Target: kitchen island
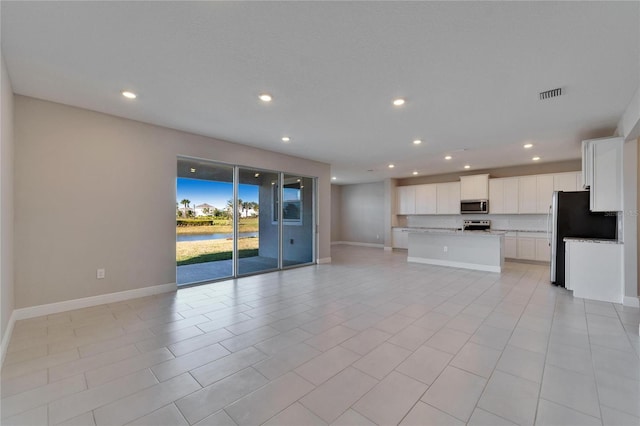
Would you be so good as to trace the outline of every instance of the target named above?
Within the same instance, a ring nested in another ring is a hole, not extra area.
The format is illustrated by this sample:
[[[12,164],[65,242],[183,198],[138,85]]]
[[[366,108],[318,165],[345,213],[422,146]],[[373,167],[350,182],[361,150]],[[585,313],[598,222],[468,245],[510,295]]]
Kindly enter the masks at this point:
[[[497,231],[476,231],[415,229],[408,233],[408,254],[407,261],[412,262],[493,272],[501,272],[504,265],[504,238],[505,232]]]

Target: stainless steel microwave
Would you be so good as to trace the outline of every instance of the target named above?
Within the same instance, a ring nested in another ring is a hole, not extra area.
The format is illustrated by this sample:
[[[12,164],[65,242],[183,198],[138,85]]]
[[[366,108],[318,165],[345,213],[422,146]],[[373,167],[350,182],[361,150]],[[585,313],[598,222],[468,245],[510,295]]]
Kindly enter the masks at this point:
[[[489,208],[489,203],[487,199],[483,200],[462,200],[460,206],[460,210],[461,214],[488,214]]]

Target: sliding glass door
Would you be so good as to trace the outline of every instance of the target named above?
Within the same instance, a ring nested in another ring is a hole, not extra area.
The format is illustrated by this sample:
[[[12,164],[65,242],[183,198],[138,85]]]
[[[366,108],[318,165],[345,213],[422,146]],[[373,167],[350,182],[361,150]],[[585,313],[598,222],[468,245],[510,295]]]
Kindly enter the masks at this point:
[[[282,249],[283,267],[312,263],[314,258],[314,233],[315,229],[314,214],[315,209],[314,200],[315,179],[307,177],[285,174],[283,178],[282,207]]]
[[[176,189],[176,260],[177,264],[176,281],[178,285],[189,285],[277,270],[285,268],[314,263],[315,255],[316,208],[315,197],[316,179],[273,171],[222,164],[204,160],[180,157],[178,161]]]
[[[182,285],[228,278],[234,275],[233,269],[234,249],[233,251],[234,232],[233,197],[234,167],[200,160],[180,158],[178,162],[176,189],[176,244],[177,284]]]
[[[279,226],[277,218],[271,215],[274,210],[275,196],[278,187],[279,173],[239,167],[238,176],[238,199],[237,197],[239,231],[237,240],[238,250],[238,276],[279,269]],[[243,230],[243,226],[250,226],[252,233],[248,237]]]

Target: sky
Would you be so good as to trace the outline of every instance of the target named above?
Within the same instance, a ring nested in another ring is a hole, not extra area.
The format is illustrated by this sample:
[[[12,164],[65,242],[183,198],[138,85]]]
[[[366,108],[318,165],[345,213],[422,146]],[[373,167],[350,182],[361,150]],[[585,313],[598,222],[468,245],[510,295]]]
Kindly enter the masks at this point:
[[[223,182],[184,178],[177,178],[177,203],[186,198],[191,201],[191,206],[206,203],[223,210],[227,206],[227,201],[233,199],[233,187],[231,182]],[[258,202],[258,185],[239,184],[239,198],[243,201],[253,201]]]

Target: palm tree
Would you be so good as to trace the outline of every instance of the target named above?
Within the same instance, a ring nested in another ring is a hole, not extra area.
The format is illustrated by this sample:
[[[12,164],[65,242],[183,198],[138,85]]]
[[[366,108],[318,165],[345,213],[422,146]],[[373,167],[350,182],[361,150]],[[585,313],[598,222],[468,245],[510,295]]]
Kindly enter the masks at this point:
[[[234,204],[232,199],[231,199],[227,201],[226,205],[226,209],[227,219],[231,219],[233,216],[233,204]]]
[[[186,199],[182,199],[179,203],[184,205],[184,217],[187,217],[188,215],[188,211],[189,205],[191,202],[190,200]]]

